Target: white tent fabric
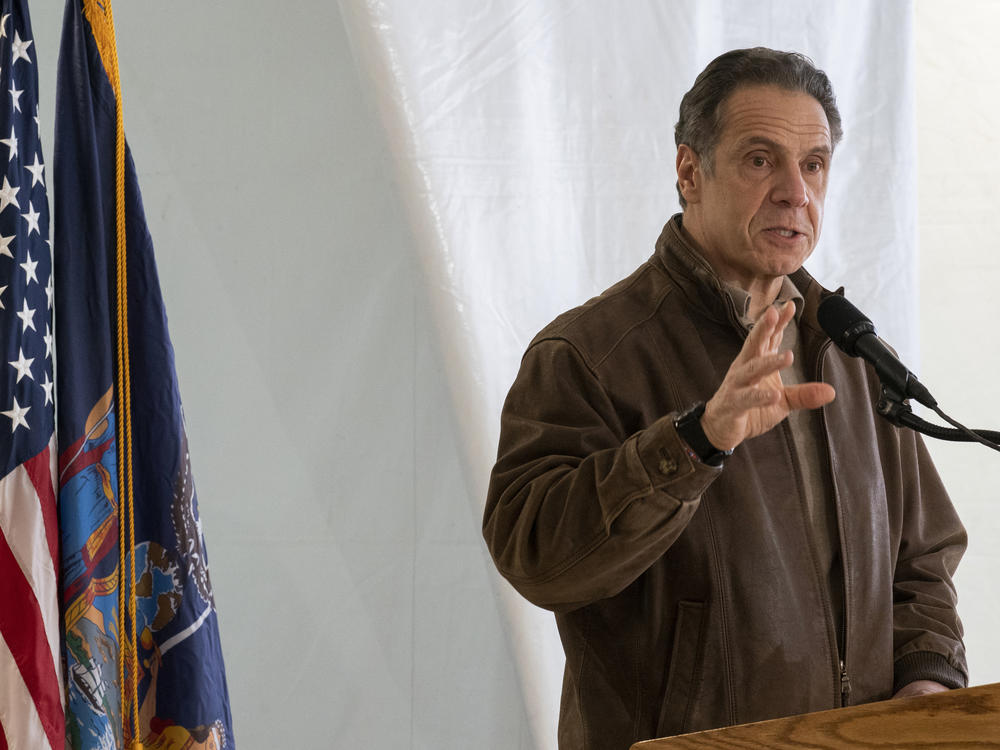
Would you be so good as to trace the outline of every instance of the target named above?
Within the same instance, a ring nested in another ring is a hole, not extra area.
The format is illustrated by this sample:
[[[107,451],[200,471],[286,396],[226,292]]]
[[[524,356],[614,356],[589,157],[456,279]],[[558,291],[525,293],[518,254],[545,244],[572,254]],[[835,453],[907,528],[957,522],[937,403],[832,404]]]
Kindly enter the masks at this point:
[[[625,276],[648,256],[661,226],[676,209],[673,130],[680,98],[706,63],[726,49],[759,45],[805,52],[832,77],[844,121],[845,137],[835,156],[823,237],[807,268],[827,286],[842,286],[911,364],[917,361],[916,333],[910,322],[916,315],[916,184],[911,5],[907,0],[858,0],[849,7],[820,0],[631,0],[626,4],[566,0],[472,3],[453,0],[341,0],[341,12],[389,137],[434,311],[464,452],[469,501],[480,512],[496,447],[500,407],[527,342],[547,321]],[[497,577],[537,747],[553,747],[560,689],[562,654],[551,615],[527,604]]]

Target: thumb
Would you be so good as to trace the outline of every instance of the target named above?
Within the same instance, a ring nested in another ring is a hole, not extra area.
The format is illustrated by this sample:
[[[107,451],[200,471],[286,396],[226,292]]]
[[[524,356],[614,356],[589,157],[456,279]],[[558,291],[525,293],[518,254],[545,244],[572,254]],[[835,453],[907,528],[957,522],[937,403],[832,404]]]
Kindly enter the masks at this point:
[[[833,401],[836,395],[833,387],[826,383],[816,382],[812,382],[784,387],[785,394],[789,410],[806,409],[815,409]]]

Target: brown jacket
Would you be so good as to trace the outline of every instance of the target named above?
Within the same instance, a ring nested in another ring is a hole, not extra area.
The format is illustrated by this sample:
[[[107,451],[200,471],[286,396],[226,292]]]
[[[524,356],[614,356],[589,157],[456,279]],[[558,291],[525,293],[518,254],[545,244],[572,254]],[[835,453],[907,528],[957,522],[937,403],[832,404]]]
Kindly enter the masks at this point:
[[[964,686],[967,672],[952,576],[965,549],[966,535],[918,435],[889,425],[873,410],[879,383],[869,366],[836,350],[816,323],[816,308],[825,291],[803,270],[792,277],[806,299],[799,326],[808,376],[834,384],[838,397],[822,411],[823,443],[828,448],[844,570],[844,622],[837,626],[827,576],[820,568],[800,487],[801,475],[787,422],[740,445],[720,470],[689,458],[672,425],[679,411],[714,394],[746,334],[715,274],[689,242],[676,215],[665,227],[653,256],[629,277],[546,327],[531,343],[504,406],[497,464],[492,472],[483,532],[499,571],[531,602],[554,611],[566,655],[559,733],[560,748],[622,749],[642,739],[882,699],[912,679],[935,679],[953,687]]]

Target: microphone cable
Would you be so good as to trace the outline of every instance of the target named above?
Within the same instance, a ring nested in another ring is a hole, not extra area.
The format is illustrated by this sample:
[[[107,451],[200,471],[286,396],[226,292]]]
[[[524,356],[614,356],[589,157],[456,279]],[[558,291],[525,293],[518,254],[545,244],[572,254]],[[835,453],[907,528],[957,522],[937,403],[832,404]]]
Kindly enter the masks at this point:
[[[942,437],[942,439],[949,440],[965,441],[967,438],[979,443],[1000,453],[1000,433],[986,430],[973,430],[956,421],[945,413],[937,406],[932,408],[942,419],[957,429],[949,430],[946,428],[936,428],[939,430],[946,431],[950,435],[956,432],[960,433],[963,437]],[[987,439],[988,436],[993,439]]]

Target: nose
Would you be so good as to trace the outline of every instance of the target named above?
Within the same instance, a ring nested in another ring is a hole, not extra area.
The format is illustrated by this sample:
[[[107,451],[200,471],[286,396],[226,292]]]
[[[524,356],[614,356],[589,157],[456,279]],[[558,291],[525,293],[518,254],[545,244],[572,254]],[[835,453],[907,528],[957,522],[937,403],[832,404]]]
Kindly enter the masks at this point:
[[[803,174],[797,164],[790,164],[775,174],[775,181],[771,193],[771,198],[773,202],[792,207],[803,207],[809,204],[809,197],[808,188]]]

